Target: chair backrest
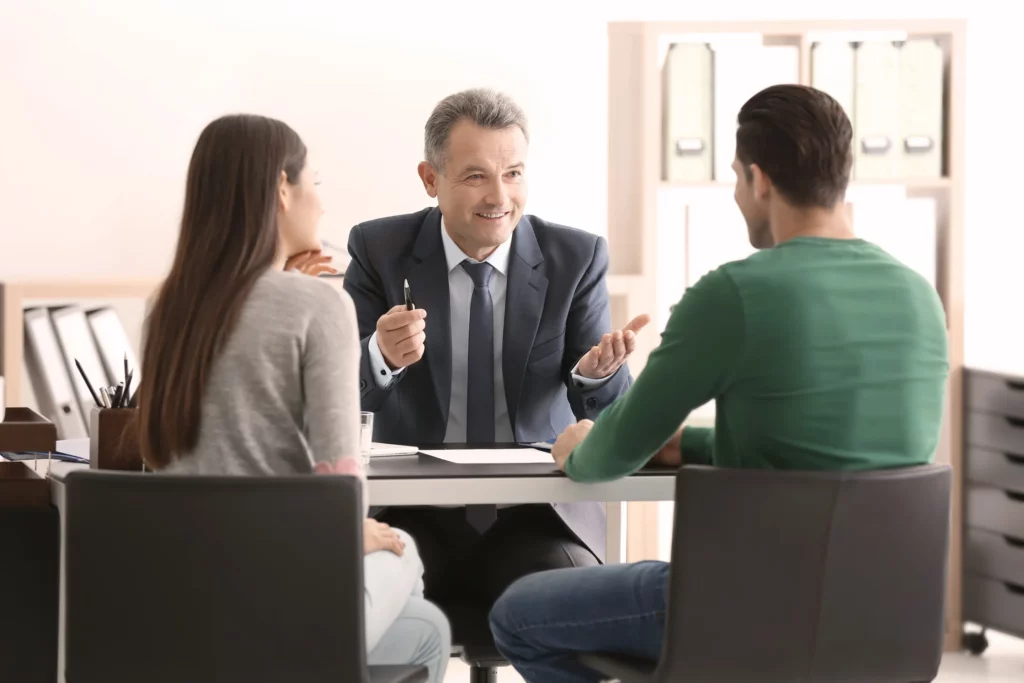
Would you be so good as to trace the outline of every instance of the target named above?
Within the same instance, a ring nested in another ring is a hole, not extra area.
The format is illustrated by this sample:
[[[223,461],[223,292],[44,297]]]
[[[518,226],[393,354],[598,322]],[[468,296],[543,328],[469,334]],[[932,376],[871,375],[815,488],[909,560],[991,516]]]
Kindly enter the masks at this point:
[[[121,473],[75,472],[66,478],[66,679],[68,683],[257,682],[333,683],[368,680],[365,651],[361,485],[351,477],[209,477]]]
[[[937,673],[942,649],[950,519],[951,468],[932,465],[897,470],[831,473],[763,471],[685,467],[678,473],[668,621],[664,649],[658,668],[658,681],[775,682],[882,683],[932,680]]]

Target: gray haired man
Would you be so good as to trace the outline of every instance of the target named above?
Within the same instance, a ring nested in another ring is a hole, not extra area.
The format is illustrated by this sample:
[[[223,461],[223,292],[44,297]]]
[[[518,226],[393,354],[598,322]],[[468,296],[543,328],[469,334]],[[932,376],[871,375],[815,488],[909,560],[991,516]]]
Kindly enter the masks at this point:
[[[648,316],[640,316],[622,330],[612,331],[605,277],[608,264],[607,244],[601,237],[526,215],[528,130],[525,113],[508,96],[481,88],[450,95],[437,105],[425,126],[425,159],[417,169],[427,193],[438,205],[415,213],[373,220],[353,227],[349,239],[350,262],[343,285],[355,302],[362,341],[361,391],[362,409],[375,412],[375,441],[421,446],[444,443],[482,446],[549,441],[577,420],[593,419],[628,389],[632,380],[625,363]],[[413,534],[425,563],[426,596],[441,605],[472,600],[487,609],[513,580],[539,570],[599,564],[605,556],[605,515],[599,503],[454,508],[391,507],[378,514],[379,519]],[[404,284],[407,280],[415,310],[406,306]]]

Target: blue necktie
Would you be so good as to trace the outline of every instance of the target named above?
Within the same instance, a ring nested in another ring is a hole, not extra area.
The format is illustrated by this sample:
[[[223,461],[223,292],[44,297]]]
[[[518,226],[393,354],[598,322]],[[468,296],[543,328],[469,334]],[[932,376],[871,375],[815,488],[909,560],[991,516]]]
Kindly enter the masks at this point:
[[[495,440],[493,304],[488,284],[495,269],[489,264],[463,261],[461,265],[473,280],[474,288],[471,301],[469,333],[467,387],[467,442],[474,444],[490,444]],[[466,507],[467,521],[482,535],[496,521],[497,509],[495,505],[470,505]]]

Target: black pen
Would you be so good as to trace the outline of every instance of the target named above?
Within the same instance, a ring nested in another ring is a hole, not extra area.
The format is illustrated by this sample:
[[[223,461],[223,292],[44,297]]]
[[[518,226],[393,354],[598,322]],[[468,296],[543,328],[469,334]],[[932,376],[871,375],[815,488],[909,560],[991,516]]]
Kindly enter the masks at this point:
[[[123,378],[126,384],[127,383],[128,371],[128,362],[127,355],[126,351],[124,355],[123,366]]]
[[[122,407],[128,407],[129,401],[130,393],[129,393],[134,374],[134,370],[129,370],[126,381],[124,386],[124,390],[122,400]]]
[[[75,363],[93,399],[97,406],[102,408],[103,405],[98,395],[93,387],[79,361],[75,358]]]
[[[112,403],[112,408],[120,408],[125,385],[122,381],[114,390],[113,394]]]
[[[409,311],[415,310],[415,305],[412,300],[411,295],[411,290],[409,285],[408,280],[404,280],[404,296],[405,300],[406,310]]]

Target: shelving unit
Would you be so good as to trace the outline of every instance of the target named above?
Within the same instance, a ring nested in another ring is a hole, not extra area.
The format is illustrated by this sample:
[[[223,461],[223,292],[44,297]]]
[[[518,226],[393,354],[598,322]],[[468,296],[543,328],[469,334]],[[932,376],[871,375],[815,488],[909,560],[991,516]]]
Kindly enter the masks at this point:
[[[760,33],[764,45],[795,45],[798,50],[798,82],[811,85],[811,50],[813,42],[825,34],[856,42],[858,35],[899,33],[911,38],[931,37],[939,43],[944,56],[944,176],[937,178],[855,180],[850,187],[855,191],[874,186],[903,188],[906,196],[935,199],[935,284],[945,307],[949,332],[951,370],[945,419],[936,461],[951,463],[955,473],[946,635],[946,648],[959,648],[961,637],[961,517],[964,303],[963,259],[965,150],[964,145],[966,20],[813,20],[805,21],[683,22],[615,22],[609,24],[609,78],[608,239],[611,256],[609,289],[617,325],[642,312],[658,312],[659,243],[664,250],[668,235],[659,235],[659,206],[666,192],[720,194],[722,201],[732,202],[732,179],[677,183],[662,180],[662,62],[665,43],[681,36],[719,36]],[[658,556],[658,504],[630,502],[627,513],[627,559],[650,559]],[[638,336],[638,350],[630,362],[632,372],[638,373],[660,338],[655,330]],[[691,246],[689,231],[681,239],[687,251]]]
[[[24,406],[30,392],[24,381],[24,309],[36,306],[56,306],[76,303],[98,307],[108,305],[120,306],[133,305],[139,312],[136,326],[126,322],[126,329],[130,336],[138,337],[141,331],[142,314],[146,300],[155,292],[158,285],[156,281],[45,280],[0,282],[0,374],[6,379],[6,406]]]

